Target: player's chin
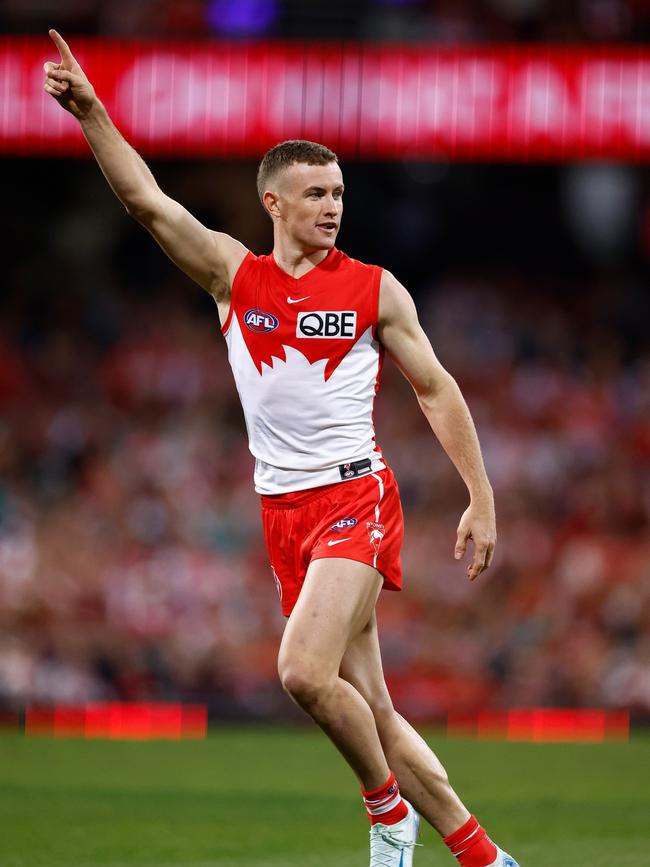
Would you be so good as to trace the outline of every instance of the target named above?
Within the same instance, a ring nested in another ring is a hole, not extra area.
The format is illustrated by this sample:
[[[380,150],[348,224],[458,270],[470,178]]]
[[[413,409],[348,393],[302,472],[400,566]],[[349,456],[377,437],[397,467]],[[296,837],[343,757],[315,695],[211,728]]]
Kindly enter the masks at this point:
[[[327,231],[316,228],[314,235],[313,240],[315,246],[322,249],[329,249],[335,245],[336,239],[338,232],[335,230]]]

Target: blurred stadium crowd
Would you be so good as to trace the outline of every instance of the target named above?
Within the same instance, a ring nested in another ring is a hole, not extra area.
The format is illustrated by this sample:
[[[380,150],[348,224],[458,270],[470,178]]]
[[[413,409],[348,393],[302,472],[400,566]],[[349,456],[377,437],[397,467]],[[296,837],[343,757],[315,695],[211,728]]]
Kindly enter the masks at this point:
[[[560,0],[428,0],[331,0],[327,3],[300,0],[117,0],[109,4],[94,0],[5,0],[0,11],[0,24],[4,33],[45,33],[52,25],[67,33],[127,37],[199,37],[210,36],[243,37],[427,40],[443,43],[467,42],[538,41],[552,42],[618,40],[642,43],[648,36],[649,15],[646,0],[585,0],[568,4]]]
[[[5,164],[5,185],[42,192],[17,208],[7,240],[6,284],[0,320],[0,708],[109,698],[206,700],[214,716],[268,718],[296,713],[276,682],[275,656],[283,624],[264,548],[243,424],[212,300],[178,276],[145,233],[126,219],[91,165],[60,163]],[[492,570],[472,585],[453,558],[456,524],[467,503],[463,484],[429,431],[408,386],[387,362],[376,413],[378,439],[400,482],[406,512],[405,593],[384,595],[380,607],[386,673],[398,706],[418,720],[489,707],[552,705],[625,707],[642,716],[650,714],[650,354],[645,263],[625,273],[612,255],[589,279],[532,258],[529,272],[482,263],[475,244],[467,262],[425,271],[414,284],[422,321],[441,360],[460,382],[475,417],[497,499],[499,542]],[[210,222],[231,231],[260,253],[269,248],[268,226],[254,199],[254,167],[228,167],[217,185],[201,167],[177,182],[176,194]],[[339,246],[363,259],[368,209],[350,216]],[[481,221],[475,231],[494,239],[500,230],[497,201],[491,226]],[[418,219],[392,203],[405,235]],[[243,202],[229,193],[245,182],[251,187]],[[207,196],[219,202],[212,214],[200,213]],[[510,253],[517,259],[515,212]]]

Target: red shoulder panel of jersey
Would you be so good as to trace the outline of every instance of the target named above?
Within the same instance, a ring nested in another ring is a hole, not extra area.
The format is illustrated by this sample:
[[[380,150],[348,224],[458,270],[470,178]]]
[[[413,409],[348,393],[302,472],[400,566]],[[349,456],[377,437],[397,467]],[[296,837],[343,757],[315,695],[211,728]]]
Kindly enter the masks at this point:
[[[367,328],[375,329],[377,325],[381,268],[365,264],[351,258],[333,248],[323,262],[298,279],[291,277],[278,266],[272,255],[258,257],[249,252],[238,270],[232,288],[231,309],[223,330],[228,331],[232,316],[236,317],[251,358],[261,375],[263,363],[273,367],[273,358],[286,362],[285,346],[290,346],[303,354],[311,364],[327,359],[324,375],[327,380]]]

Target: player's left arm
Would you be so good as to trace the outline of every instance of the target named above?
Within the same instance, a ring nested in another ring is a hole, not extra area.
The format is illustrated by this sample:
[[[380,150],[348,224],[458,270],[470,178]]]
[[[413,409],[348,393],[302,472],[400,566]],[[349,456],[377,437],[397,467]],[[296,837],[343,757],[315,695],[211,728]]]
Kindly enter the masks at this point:
[[[460,559],[465,552],[468,539],[472,539],[475,547],[473,561],[468,568],[468,576],[472,580],[490,566],[496,541],[496,525],[493,493],[485,468],[475,427],[467,405],[455,380],[437,359],[430,342],[419,322],[414,302],[407,291],[389,271],[383,271],[380,287],[378,337],[388,353],[414,389],[421,408],[435,434],[466,484],[470,497],[470,504],[459,522],[455,552],[456,559]]]

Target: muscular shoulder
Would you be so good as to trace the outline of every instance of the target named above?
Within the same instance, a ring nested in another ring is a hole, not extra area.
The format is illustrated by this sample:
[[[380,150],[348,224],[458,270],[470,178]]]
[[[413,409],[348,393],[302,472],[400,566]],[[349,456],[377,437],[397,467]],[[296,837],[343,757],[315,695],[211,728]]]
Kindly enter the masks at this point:
[[[382,270],[379,266],[363,262],[349,256],[344,252],[337,249],[335,257],[333,257],[333,264],[339,269],[344,269],[355,272],[360,275],[380,274]]]
[[[413,318],[417,319],[416,310],[412,297],[406,289],[389,270],[383,269],[381,274],[379,302],[379,324],[380,328],[393,324],[398,321],[408,320]]]
[[[223,301],[229,298],[233,282],[238,271],[249,251],[243,244],[225,233],[215,231],[211,231],[210,236],[216,254],[215,261],[219,263],[219,267],[215,269],[212,283],[209,290],[218,302]]]

